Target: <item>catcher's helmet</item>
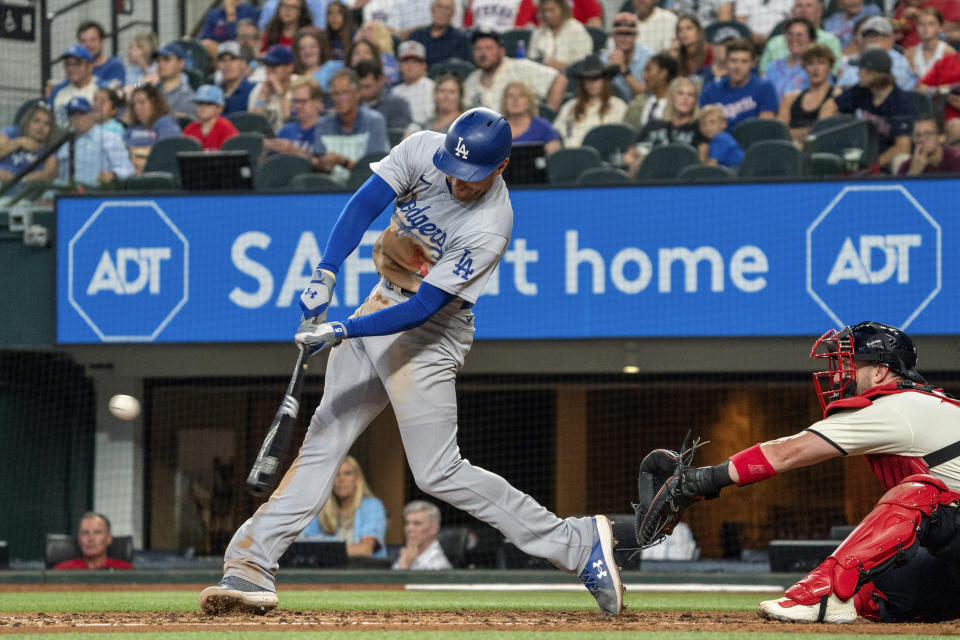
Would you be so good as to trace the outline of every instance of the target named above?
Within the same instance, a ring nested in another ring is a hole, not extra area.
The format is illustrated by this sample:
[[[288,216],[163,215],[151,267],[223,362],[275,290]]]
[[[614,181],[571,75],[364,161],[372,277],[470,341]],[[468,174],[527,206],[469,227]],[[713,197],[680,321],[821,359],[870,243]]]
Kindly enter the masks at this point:
[[[917,351],[911,339],[896,327],[875,322],[866,321],[843,328],[840,332],[831,329],[816,341],[811,352],[811,357],[827,359],[827,371],[813,373],[818,398],[823,407],[835,400],[856,395],[856,362],[887,365],[898,376],[923,385],[926,379],[916,370]]]
[[[457,179],[470,182],[482,180],[490,175],[510,153],[512,142],[512,134],[510,126],[504,116],[490,109],[479,107],[467,111],[457,118],[449,128],[444,143],[434,154],[433,163],[442,172]]]

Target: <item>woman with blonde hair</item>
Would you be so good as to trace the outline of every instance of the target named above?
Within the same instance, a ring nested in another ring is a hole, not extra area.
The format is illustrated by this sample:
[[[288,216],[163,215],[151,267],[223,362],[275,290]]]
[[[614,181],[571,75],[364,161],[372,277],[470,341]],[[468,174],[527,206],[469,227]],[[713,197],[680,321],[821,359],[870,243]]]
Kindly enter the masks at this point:
[[[433,120],[419,124],[423,129],[446,133],[450,126],[465,110],[463,99],[463,82],[460,76],[452,73],[442,73],[435,79],[434,92],[435,108]]]
[[[535,94],[532,88],[524,82],[515,81],[510,83],[505,87],[500,107],[500,111],[506,118],[511,127],[513,144],[522,143],[543,143],[546,155],[550,155],[561,148],[560,136],[547,119],[539,117],[538,102]]]
[[[564,142],[564,146],[569,148],[581,146],[583,139],[588,131],[598,125],[622,122],[628,106],[619,98],[612,94],[611,79],[618,71],[618,67],[614,65],[605,66],[597,55],[592,55],[585,60],[582,68],[578,74],[578,97],[567,101],[561,108],[554,121],[554,125]]]
[[[330,496],[322,508],[318,517],[312,521],[301,534],[299,539],[314,539],[346,542],[347,556],[386,558],[385,536],[387,525],[386,514],[382,502],[373,495],[366,482],[360,464],[351,456],[347,456],[341,464]]]
[[[639,132],[636,139],[636,145],[627,150],[624,160],[629,174],[634,175],[649,152],[655,147],[675,143],[686,143],[696,148],[701,142],[705,142],[700,133],[696,120],[699,110],[698,106],[699,92],[698,84],[690,77],[676,77],[668,86],[663,119],[651,119]]]
[[[583,24],[573,18],[570,6],[563,0],[540,0],[538,9],[539,27],[533,31],[528,56],[562,72],[570,65],[589,56],[593,49],[593,40]]]
[[[0,182],[10,181],[24,168],[36,160],[47,148],[53,144],[59,135],[53,114],[45,103],[38,103],[27,110],[18,124],[9,126],[0,131]],[[58,166],[56,155],[50,155],[43,164],[33,172],[26,175],[24,180],[52,180],[57,176]]]
[[[133,36],[128,45],[127,54],[128,63],[125,68],[126,70],[124,86],[131,86],[143,81],[154,82],[158,80],[155,63],[153,61],[153,55],[159,46],[158,37],[154,32],[142,32]]]

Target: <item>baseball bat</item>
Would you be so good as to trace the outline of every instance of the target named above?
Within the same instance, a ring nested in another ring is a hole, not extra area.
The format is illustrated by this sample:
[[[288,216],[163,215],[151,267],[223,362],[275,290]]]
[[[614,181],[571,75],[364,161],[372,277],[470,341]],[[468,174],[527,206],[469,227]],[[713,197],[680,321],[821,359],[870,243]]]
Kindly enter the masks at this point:
[[[301,346],[294,370],[283,399],[277,411],[247,478],[246,485],[248,492],[257,497],[265,497],[271,494],[278,484],[280,476],[280,466],[287,452],[298,415],[303,379],[308,367],[306,360],[306,349]]]

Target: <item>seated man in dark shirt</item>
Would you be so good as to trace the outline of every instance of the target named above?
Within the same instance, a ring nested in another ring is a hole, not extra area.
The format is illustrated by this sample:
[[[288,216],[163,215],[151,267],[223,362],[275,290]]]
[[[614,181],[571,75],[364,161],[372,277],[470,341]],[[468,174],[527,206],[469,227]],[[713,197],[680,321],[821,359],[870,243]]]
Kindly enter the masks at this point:
[[[380,60],[363,60],[355,66],[359,82],[358,87],[361,104],[377,111],[385,118],[387,129],[407,130],[412,121],[412,114],[410,105],[406,99],[392,93],[388,86],[389,82],[383,71]]]
[[[54,570],[69,569],[134,569],[133,565],[128,562],[107,557],[107,549],[113,540],[111,532],[110,522],[106,516],[93,512],[87,512],[81,516],[77,539],[83,556],[74,559],[62,562],[54,566]]]
[[[927,116],[919,118],[914,123],[912,138],[913,142],[913,152],[910,158],[901,164],[898,173],[902,175],[914,175],[960,173],[960,148],[945,145],[945,137],[943,129],[935,118]]]
[[[865,51],[859,58],[859,84],[848,89],[835,99],[839,112],[853,114],[874,124],[877,132],[879,157],[876,163],[888,170],[897,154],[910,154],[910,138],[916,113],[913,102],[905,92],[896,86],[894,77],[891,72],[891,58],[884,49],[875,48]]]
[[[430,25],[416,29],[410,33],[409,39],[422,43],[426,50],[426,59],[428,66],[440,62],[444,62],[452,58],[456,58],[467,61],[472,61],[472,54],[469,42],[465,33],[451,25],[455,10],[455,0],[434,0],[431,6],[431,15],[432,21]]]

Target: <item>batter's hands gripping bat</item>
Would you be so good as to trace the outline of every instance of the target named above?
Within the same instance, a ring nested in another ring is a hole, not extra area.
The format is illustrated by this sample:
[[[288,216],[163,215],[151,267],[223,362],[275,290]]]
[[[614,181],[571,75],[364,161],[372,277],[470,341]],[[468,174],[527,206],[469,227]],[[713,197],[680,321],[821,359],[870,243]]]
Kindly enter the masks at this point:
[[[295,426],[299,408],[303,378],[307,370],[307,350],[301,346],[293,374],[287,388],[282,402],[269,428],[259,452],[246,481],[247,490],[254,496],[263,497],[270,495],[278,484],[281,463],[287,452],[292,432]]]

